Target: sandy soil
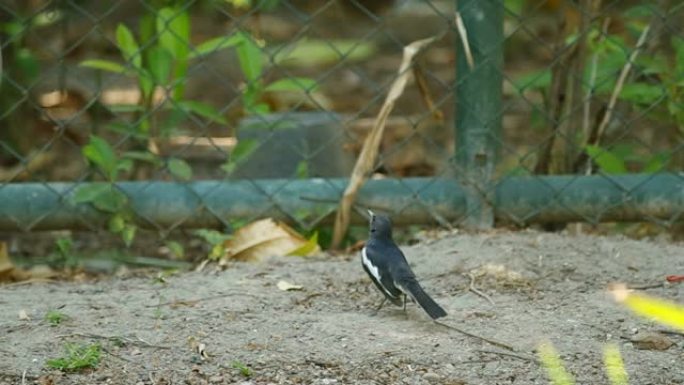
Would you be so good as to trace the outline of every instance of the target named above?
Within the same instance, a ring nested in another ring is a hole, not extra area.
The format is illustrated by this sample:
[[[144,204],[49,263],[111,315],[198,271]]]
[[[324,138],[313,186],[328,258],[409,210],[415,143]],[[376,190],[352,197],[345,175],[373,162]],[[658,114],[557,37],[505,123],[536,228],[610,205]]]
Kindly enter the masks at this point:
[[[44,283],[0,287],[0,384],[36,383],[45,384],[238,384],[548,384],[543,368],[536,362],[533,350],[545,338],[553,342],[580,384],[608,383],[601,365],[602,348],[608,340],[617,343],[623,354],[632,384],[684,384],[684,336],[666,335],[676,344],[666,350],[639,350],[630,340],[636,334],[663,329],[615,305],[604,292],[608,283],[619,281],[641,285],[662,282],[666,274],[684,273],[682,246],[664,242],[637,241],[624,238],[559,235],[527,231],[474,234],[452,233],[403,248],[423,285],[449,313],[442,323],[503,344],[496,345],[432,322],[412,303],[405,314],[400,308],[386,307],[374,315],[374,308],[382,299],[361,268],[358,257],[318,259],[273,259],[261,264],[236,264],[221,272],[214,269],[171,276],[164,285],[148,277],[113,278],[91,283]],[[66,342],[102,344],[102,360],[95,370],[65,374],[44,367],[47,359],[61,356]],[[684,303],[684,286],[667,285],[646,290],[652,294]],[[43,319],[46,312],[57,308],[71,318],[57,326],[51,326]],[[281,291],[276,286],[281,279],[304,287],[302,291]],[[475,287],[490,297],[491,302],[469,290],[469,272],[475,277]],[[249,379],[234,367],[236,361],[251,368]],[[196,345],[204,344],[207,358],[201,358]],[[22,308],[31,320],[18,317]]]

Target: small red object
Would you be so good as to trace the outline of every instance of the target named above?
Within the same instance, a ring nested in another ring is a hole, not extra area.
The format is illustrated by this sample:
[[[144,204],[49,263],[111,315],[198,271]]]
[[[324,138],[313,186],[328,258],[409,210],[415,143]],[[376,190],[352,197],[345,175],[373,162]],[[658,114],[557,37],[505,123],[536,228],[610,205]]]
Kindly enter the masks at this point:
[[[684,281],[684,275],[670,275],[666,277],[666,280],[669,282],[680,282]]]

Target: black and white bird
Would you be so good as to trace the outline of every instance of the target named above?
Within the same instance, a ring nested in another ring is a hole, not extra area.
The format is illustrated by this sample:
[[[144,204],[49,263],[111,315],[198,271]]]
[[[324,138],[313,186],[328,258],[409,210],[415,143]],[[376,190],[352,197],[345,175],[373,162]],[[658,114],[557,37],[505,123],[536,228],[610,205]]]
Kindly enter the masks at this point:
[[[398,306],[406,306],[406,299],[407,295],[420,305],[433,320],[447,315],[446,311],[427,294],[419,284],[404,255],[392,238],[392,223],[388,217],[375,214],[369,210],[370,218],[370,230],[369,239],[361,252],[363,268],[377,287],[385,297],[378,308],[378,311],[387,300]]]

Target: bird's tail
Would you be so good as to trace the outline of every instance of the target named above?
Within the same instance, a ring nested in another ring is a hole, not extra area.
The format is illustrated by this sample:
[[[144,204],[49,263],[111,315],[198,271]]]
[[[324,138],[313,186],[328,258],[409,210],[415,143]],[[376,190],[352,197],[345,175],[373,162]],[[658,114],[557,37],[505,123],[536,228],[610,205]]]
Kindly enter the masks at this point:
[[[411,279],[400,283],[401,287],[421,306],[432,319],[436,319],[447,315],[446,311],[439,305],[426,293],[415,279]]]

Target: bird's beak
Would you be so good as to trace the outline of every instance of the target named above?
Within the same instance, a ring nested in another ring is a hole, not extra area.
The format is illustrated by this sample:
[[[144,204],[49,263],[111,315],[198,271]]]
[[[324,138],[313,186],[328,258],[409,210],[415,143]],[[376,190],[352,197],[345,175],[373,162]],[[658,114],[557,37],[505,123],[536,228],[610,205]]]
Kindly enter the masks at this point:
[[[375,215],[369,208],[367,211],[371,218],[375,216]]]

